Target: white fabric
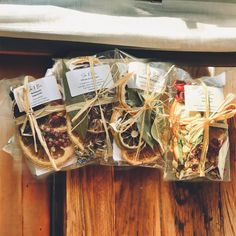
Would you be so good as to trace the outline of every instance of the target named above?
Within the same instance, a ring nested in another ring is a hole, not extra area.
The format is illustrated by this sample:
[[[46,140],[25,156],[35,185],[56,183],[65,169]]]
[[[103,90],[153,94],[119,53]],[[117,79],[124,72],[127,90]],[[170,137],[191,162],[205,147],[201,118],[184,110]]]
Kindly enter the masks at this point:
[[[161,12],[156,14],[156,16],[136,17],[101,15],[57,7],[50,6],[8,5],[0,4],[0,36],[24,38],[32,38],[41,39],[60,40],[84,42],[143,47],[153,49],[169,50],[192,51],[217,51],[221,52],[236,51],[236,17],[204,15],[196,14],[165,13]]]

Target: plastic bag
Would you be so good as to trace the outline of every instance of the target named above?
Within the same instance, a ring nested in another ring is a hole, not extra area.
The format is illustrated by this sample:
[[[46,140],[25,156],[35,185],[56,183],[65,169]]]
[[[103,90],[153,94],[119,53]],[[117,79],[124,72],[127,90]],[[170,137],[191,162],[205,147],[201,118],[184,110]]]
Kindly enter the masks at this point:
[[[66,127],[65,108],[62,102],[62,96],[60,92],[60,86],[57,82],[55,77],[51,76],[46,76],[40,79],[36,79],[30,76],[17,78],[17,82],[13,83],[16,80],[7,80],[7,83],[11,84],[6,91],[10,91],[11,89],[10,95],[12,99],[12,105],[11,105],[16,126],[15,130],[15,134],[4,148],[5,151],[9,153],[15,158],[21,155],[20,149],[21,150],[29,165],[31,171],[34,175],[39,176],[63,169],[68,166],[72,165],[75,161],[74,154],[74,149],[68,136]]]
[[[171,151],[168,155],[165,172],[164,176],[166,180],[185,180],[195,181],[199,180],[226,181],[230,179],[229,166],[229,144],[227,119],[234,116],[236,104],[233,101],[235,97],[233,94],[229,94],[224,98],[223,88],[226,82],[225,72],[217,76],[205,77],[194,79],[186,72],[176,68],[172,83],[173,101],[171,105],[169,117],[172,132],[171,139]]]
[[[166,91],[169,74],[173,68],[172,64],[156,62],[146,62],[143,60],[136,60],[125,64],[125,66],[120,65],[123,71],[124,75],[128,76],[128,80],[123,82],[118,88],[118,96],[119,104],[115,109],[111,120],[113,129],[114,142],[113,147],[113,159],[120,165],[127,165],[153,167],[160,168],[164,168],[164,163],[169,133],[169,126],[167,117],[168,110],[166,109],[168,102],[168,98]],[[126,65],[126,71],[124,69]]]
[[[78,160],[77,167],[80,167],[89,164],[113,164],[112,149],[113,138],[111,132],[111,128],[109,124],[113,113],[113,109],[117,103],[117,98],[116,91],[121,79],[121,74],[117,63],[131,60],[131,57],[118,50],[112,50],[92,56],[72,58],[73,59],[57,59],[55,64],[52,69],[52,73],[58,78],[61,79],[63,85],[67,115],[67,122],[68,132],[71,140],[75,146],[75,152]]]

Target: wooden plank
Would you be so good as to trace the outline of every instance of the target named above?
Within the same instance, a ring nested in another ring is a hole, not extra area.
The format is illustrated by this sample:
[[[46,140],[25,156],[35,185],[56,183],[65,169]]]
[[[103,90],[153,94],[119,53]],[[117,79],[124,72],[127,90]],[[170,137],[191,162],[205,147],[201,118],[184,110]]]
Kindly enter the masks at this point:
[[[24,162],[22,173],[22,231],[23,235],[35,235],[33,236],[49,235],[50,229],[50,192],[48,183],[48,179],[43,179],[41,180],[33,178],[26,164]]]
[[[236,235],[236,224],[235,226],[236,218],[236,199],[235,201],[236,193],[236,116],[235,118],[230,120],[229,137],[230,135],[230,146],[231,168],[231,182],[227,183],[222,183],[221,186],[220,191],[222,203],[221,201],[220,205],[222,209],[222,219],[224,230],[225,235],[233,236]],[[236,68],[219,68],[218,67],[217,72],[226,71],[227,81],[226,85],[226,89],[225,89],[227,93],[233,92],[236,93],[236,85],[235,81],[236,75]]]
[[[149,168],[145,169],[139,168],[135,168],[130,170],[115,171],[115,189],[116,197],[114,202],[116,211],[115,212],[115,235],[161,235],[160,219],[161,217],[161,206],[162,198],[160,190],[160,183],[162,179],[159,171]]]
[[[41,181],[36,180],[29,172],[28,168],[24,162],[16,161],[10,156],[0,151],[0,197],[1,207],[0,216],[0,235],[18,236],[45,235],[45,236],[50,234],[50,208],[49,195],[48,182],[47,180]],[[51,61],[48,57],[40,57],[4,56],[0,56],[0,78],[10,78],[25,74],[31,74],[35,76],[42,76],[49,65]],[[6,123],[1,123],[0,128],[1,134],[6,133]]]
[[[82,169],[67,172],[66,187],[66,203],[65,226],[65,232],[67,236],[74,235],[98,235],[109,236],[114,235],[115,216],[114,197],[115,199],[113,182],[114,176],[113,167],[97,166],[90,166]]]
[[[1,211],[0,212],[0,235],[16,236],[15,235],[19,236],[23,235],[22,232],[22,187],[21,189],[22,180],[21,171],[22,167],[21,162],[15,162],[10,155],[7,154],[0,150],[0,207]]]

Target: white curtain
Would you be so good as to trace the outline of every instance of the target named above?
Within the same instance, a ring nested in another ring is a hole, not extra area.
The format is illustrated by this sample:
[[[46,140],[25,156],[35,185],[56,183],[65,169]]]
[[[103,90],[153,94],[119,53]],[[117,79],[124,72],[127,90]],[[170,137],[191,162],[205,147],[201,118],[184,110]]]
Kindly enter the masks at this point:
[[[143,4],[142,7],[135,7],[133,0],[128,1],[124,0],[115,1],[105,0],[95,1],[89,0],[85,1],[81,0],[77,5],[70,5],[70,1],[55,1],[58,5],[63,4],[59,7],[45,4],[54,2],[52,1],[40,0],[35,2],[40,2],[45,5],[28,5],[6,4],[0,4],[0,37],[34,38],[41,39],[61,40],[72,41],[98,43],[142,47],[153,49],[188,51],[216,51],[221,52],[236,51],[236,17],[215,14],[185,13],[170,11],[164,11],[161,7],[157,6],[153,8],[148,4]],[[17,2],[28,4],[35,1],[26,0]],[[5,3],[11,3],[16,1],[5,0]]]

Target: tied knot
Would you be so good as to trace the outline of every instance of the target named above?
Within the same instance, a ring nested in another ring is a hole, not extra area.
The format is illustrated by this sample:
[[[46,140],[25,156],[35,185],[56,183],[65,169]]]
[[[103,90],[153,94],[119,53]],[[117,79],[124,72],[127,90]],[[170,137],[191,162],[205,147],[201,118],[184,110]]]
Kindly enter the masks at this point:
[[[152,106],[151,102],[145,102],[143,106],[143,110],[152,110],[153,108],[153,104]]]
[[[34,115],[34,112],[31,108],[28,112],[27,110],[27,114],[26,112],[27,116],[31,116]]]
[[[104,94],[103,93],[99,91],[96,95],[96,100],[103,99],[104,98]]]

